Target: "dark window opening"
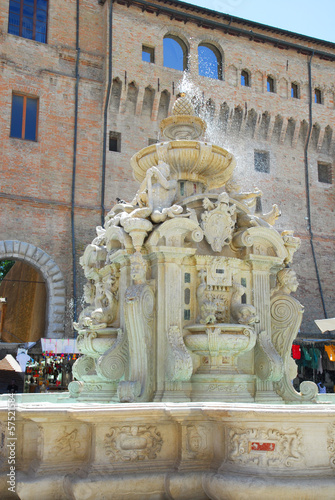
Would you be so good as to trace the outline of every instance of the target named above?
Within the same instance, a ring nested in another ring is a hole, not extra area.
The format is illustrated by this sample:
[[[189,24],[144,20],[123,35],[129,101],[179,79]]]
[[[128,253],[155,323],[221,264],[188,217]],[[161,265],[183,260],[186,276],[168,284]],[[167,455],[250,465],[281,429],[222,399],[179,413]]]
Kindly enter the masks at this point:
[[[207,77],[214,79],[222,80],[222,58],[220,52],[214,45],[204,43],[199,45],[198,50],[198,61],[199,75]]]
[[[314,102],[320,104],[322,103],[322,94],[320,89],[315,89],[314,92]]]
[[[241,73],[241,85],[244,86],[250,87],[250,77],[248,72],[244,70],[242,70]]]
[[[254,162],[255,170],[259,172],[268,173],[270,172],[270,160],[269,153],[267,152],[254,151]]]
[[[23,37],[29,39],[44,43],[47,41],[47,29],[48,7],[48,0],[10,0],[9,6],[9,10],[8,33]]]
[[[323,183],[332,184],[332,168],[331,164],[322,163],[318,163],[318,181]]]
[[[241,302],[242,304],[246,304],[247,303],[247,299],[246,294],[245,292],[241,297]],[[246,278],[241,278],[241,285],[245,287],[247,286]]]
[[[157,139],[149,138],[148,140],[148,144],[149,146],[154,144],[158,143],[158,140]]]
[[[187,306],[190,302],[190,289],[188,288],[187,287],[184,291],[184,301]]]
[[[142,61],[153,63],[155,62],[155,53],[154,48],[142,45]]]
[[[190,283],[191,279],[191,277],[190,273],[185,273],[184,276],[184,282],[186,283]]]
[[[164,67],[166,67],[178,70],[183,71],[187,69],[187,48],[185,43],[180,39],[171,35],[164,37],[163,44],[163,63]]]
[[[121,133],[111,131],[109,137],[109,151],[117,152],[121,152]]]
[[[38,98],[32,98],[24,95],[14,94],[12,96],[12,101],[11,124],[10,137],[18,138],[27,140],[36,141],[37,139],[38,106]]]
[[[184,313],[184,320],[190,320],[190,310],[186,310],[185,308]]]
[[[180,184],[180,195],[183,196],[184,196],[184,194],[185,186],[183,181],[181,181]]]
[[[267,79],[267,92],[271,92],[273,93],[275,92],[274,79],[272,77],[268,76]]]
[[[297,98],[298,100],[299,96],[299,88],[297,84],[293,83],[291,85],[291,97],[293,98]]]

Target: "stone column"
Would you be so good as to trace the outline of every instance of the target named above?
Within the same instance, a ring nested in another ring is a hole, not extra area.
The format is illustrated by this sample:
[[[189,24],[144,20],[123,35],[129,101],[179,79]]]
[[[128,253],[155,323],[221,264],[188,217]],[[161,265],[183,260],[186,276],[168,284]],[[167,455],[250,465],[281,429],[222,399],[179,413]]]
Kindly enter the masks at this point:
[[[261,331],[267,342],[271,345],[271,326],[270,303],[270,269],[274,266],[273,258],[269,257],[254,255],[250,255],[250,261],[252,268],[252,278],[253,304],[256,308],[260,322],[254,326],[259,337]],[[282,401],[273,388],[273,381],[268,379],[266,380],[262,380],[258,377],[256,377],[256,387],[255,402],[271,401]],[[255,350],[255,358],[257,358],[257,350],[259,347],[256,343]],[[269,363],[271,363],[273,359],[269,358]],[[257,366],[255,366],[255,374],[257,371]]]

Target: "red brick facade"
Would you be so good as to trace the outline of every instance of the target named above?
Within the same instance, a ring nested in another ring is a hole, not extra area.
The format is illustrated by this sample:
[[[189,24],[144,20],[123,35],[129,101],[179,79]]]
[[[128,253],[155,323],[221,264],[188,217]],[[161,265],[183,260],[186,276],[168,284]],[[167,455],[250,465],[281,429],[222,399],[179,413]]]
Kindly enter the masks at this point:
[[[213,138],[237,157],[237,172],[243,188],[258,186],[262,191],[263,211],[269,211],[273,202],[280,206],[282,214],[276,225],[277,229],[293,229],[303,242],[293,262],[301,284],[296,297],[306,306],[302,333],[317,332],[313,320],[324,317],[311,246],[307,219],[305,174],[305,148],[310,120],[308,62],[311,67],[311,89],[321,89],[322,104],[312,103],[312,128],[307,155],[310,190],[311,221],[316,260],[328,317],[335,316],[334,291],[334,183],[318,182],[318,161],[333,168],[335,121],[335,45],[214,13],[176,1],[144,1],[114,2],[112,9],[112,77],[109,96],[109,26],[110,2],[79,0],[78,51],[76,47],[77,2],[49,0],[47,45],[8,34],[9,0],[1,0],[0,22],[2,49],[0,68],[1,200],[1,240],[17,240],[35,245],[51,257],[61,270],[65,281],[67,305],[73,295],[71,231],[71,210],[74,156],[75,163],[74,229],[77,270],[78,308],[82,287],[82,275],[78,265],[79,257],[94,235],[95,226],[101,223],[101,184],[103,176],[103,138],[106,133],[105,209],[110,209],[117,196],[130,201],[137,188],[129,163],[130,156],[159,136],[159,122],[170,111],[184,73],[163,66],[163,37],[169,33],[185,42],[189,55],[189,78],[198,88],[205,104],[211,99]],[[12,92],[39,98],[37,142],[10,137]],[[216,47],[222,57],[222,81],[198,76],[197,45],[206,42]],[[269,152],[270,173],[256,172],[254,166],[254,150]],[[121,152],[109,151],[109,131],[121,133]],[[155,63],[142,62],[142,45],[154,48]],[[249,71],[251,87],[240,86],[241,70]],[[65,335],[71,335],[70,320],[72,308],[67,306]],[[266,82],[269,75],[274,79],[275,93],[267,92]],[[291,82],[299,86],[299,99],[291,98]],[[108,100],[106,131],[104,125],[106,96]],[[75,116],[76,84],[78,89],[78,112]],[[77,126],[77,146],[74,154],[75,122]],[[78,78],[76,78],[76,62],[79,55]]]

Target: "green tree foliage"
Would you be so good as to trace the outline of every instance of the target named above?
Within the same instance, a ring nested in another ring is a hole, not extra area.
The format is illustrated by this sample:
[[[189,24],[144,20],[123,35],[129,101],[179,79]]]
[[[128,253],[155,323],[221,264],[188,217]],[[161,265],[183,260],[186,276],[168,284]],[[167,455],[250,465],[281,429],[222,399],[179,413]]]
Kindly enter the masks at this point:
[[[2,260],[4,261],[0,261],[0,283],[6,275],[15,263],[15,261],[7,260]]]

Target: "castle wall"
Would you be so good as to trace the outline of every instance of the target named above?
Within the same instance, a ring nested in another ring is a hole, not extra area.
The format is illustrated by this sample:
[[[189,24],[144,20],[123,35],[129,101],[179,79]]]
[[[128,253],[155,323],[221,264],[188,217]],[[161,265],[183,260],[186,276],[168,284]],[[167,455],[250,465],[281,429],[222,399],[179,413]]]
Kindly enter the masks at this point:
[[[201,9],[188,10],[158,1],[161,12],[147,11],[139,5],[113,3],[113,36],[112,85],[107,118],[105,207],[109,210],[117,197],[131,201],[137,188],[129,163],[130,157],[152,140],[159,139],[159,121],[167,115],[174,102],[183,73],[163,66],[163,38],[167,33],[180,37],[188,48],[190,55],[187,82],[192,81],[205,105],[210,100],[212,119],[209,138],[233,153],[237,159],[237,173],[243,188],[257,186],[263,191],[262,204],[266,213],[275,202],[283,213],[276,226],[279,230],[292,229],[303,241],[293,263],[301,284],[296,297],[306,306],[302,332],[315,332],[314,319],[324,317],[312,255],[307,219],[304,153],[309,121],[308,64],[309,56],[294,49],[257,41],[257,33],[335,55],[335,44],[319,43],[296,35],[232,21],[231,26],[253,31],[251,37],[233,35],[220,28],[208,29],[191,20],[191,15],[228,25],[228,19],[215,17]],[[68,302],[72,296],[71,201],[75,115],[76,21],[75,3],[64,2],[50,3],[48,22],[48,44],[43,44],[8,34],[8,0],[0,0],[0,23],[2,34],[0,135],[2,148],[1,185],[1,239],[23,241],[40,247],[53,258],[64,274]],[[87,0],[80,2],[79,35],[79,75],[75,199],[75,230],[77,263],[85,247],[93,239],[95,227],[101,220],[102,143],[105,99],[108,80],[108,20],[109,4]],[[312,103],[313,125],[308,152],[312,232],[314,236],[316,258],[328,316],[334,316],[334,185],[318,182],[317,162],[333,165],[335,116],[334,103],[334,60],[326,60],[315,54],[311,61],[313,87],[322,90],[322,104]],[[38,142],[10,138],[12,91],[39,98]],[[198,76],[197,47],[200,42],[213,43],[223,56],[222,81]],[[268,152],[270,156],[270,173],[256,172],[254,166],[254,150]],[[109,151],[109,132],[121,133],[121,152]],[[155,49],[155,63],[142,62],[142,44]],[[251,87],[240,86],[241,69],[250,71]],[[275,81],[275,93],[266,92],[266,79],[269,74]],[[290,98],[291,82],[299,85],[300,99]],[[81,294],[82,274],[77,264],[78,301]],[[180,18],[164,13],[167,8],[180,10]],[[71,334],[70,322],[66,320],[66,335]]]

